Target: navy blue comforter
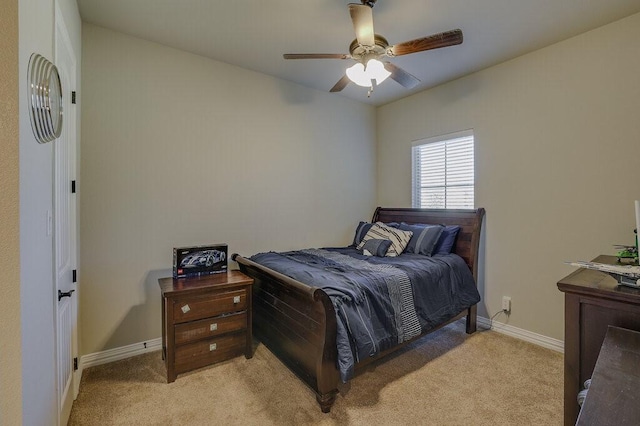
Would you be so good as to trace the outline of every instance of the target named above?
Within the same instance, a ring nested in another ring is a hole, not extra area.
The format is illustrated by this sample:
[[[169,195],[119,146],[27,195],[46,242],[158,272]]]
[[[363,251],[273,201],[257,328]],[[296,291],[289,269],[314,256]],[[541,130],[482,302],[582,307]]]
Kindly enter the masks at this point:
[[[456,315],[465,309],[479,302],[480,297],[469,269],[463,259],[454,254],[429,257],[422,255],[405,253],[397,257],[364,256],[353,247],[304,250],[280,253],[273,252],[256,254],[250,258],[256,262],[304,283],[321,288],[329,295],[337,315],[337,333],[338,365],[343,383],[353,376],[355,363],[381,352],[433,328]]]

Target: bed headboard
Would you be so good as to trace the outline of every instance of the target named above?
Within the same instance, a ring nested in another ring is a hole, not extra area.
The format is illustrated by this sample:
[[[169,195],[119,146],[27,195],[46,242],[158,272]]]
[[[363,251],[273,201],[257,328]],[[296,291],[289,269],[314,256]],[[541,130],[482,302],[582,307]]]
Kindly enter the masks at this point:
[[[460,225],[461,229],[457,236],[453,251],[465,260],[472,272],[477,283],[477,269],[479,245],[482,222],[485,212],[484,208],[458,210],[448,209],[389,208],[378,207],[373,215],[372,222],[380,221],[385,223],[390,222],[404,222],[410,224],[424,223],[429,224]]]

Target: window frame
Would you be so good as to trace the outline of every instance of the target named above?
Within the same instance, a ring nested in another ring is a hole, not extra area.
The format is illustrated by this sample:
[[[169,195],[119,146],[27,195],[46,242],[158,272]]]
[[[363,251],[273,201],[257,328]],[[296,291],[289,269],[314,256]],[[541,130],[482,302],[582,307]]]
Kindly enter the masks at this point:
[[[472,205],[463,208],[475,208],[475,139],[475,135],[473,129],[469,129],[461,131],[417,140],[412,141],[411,148],[411,165],[412,181],[411,185],[412,197],[412,206],[415,208],[427,208],[447,210],[454,210],[462,207],[447,207],[447,197],[445,194],[445,203],[444,207],[422,207],[421,202],[421,191],[424,187],[421,183],[416,175],[418,170],[417,157],[416,153],[418,148],[427,145],[435,143],[444,143],[446,152],[447,143],[466,138],[471,138],[472,148],[471,153],[472,167],[471,172],[473,176],[473,196]],[[449,188],[459,187],[463,185],[456,184],[448,185],[446,182],[447,175],[446,168],[447,166],[445,162],[444,166],[445,170],[445,183],[443,187],[446,195]],[[446,156],[444,161],[446,162]]]

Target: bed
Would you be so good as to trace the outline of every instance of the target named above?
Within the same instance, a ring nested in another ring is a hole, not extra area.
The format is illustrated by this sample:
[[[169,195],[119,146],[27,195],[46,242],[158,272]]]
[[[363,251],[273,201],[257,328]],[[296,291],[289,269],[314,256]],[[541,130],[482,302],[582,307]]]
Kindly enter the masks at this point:
[[[466,333],[476,332],[476,320],[477,300],[466,298],[467,304],[457,302],[440,311],[438,316],[424,319],[420,313],[420,325],[417,332],[405,333],[404,338],[377,347],[374,355],[354,358],[352,369],[346,370],[341,355],[345,353],[344,320],[341,305],[336,303],[335,286],[330,281],[325,285],[316,277],[312,279],[293,279],[286,268],[282,269],[286,274],[264,265],[276,265],[274,257],[290,257],[293,263],[305,263],[312,257],[316,263],[319,256],[328,265],[323,265],[326,270],[340,268],[333,266],[334,260],[351,259],[357,269],[361,269],[360,256],[353,253],[354,248],[336,248],[330,249],[254,255],[251,260],[236,254],[232,255],[242,272],[254,278],[253,293],[253,334],[292,371],[314,391],[322,412],[329,412],[338,392],[338,385],[368,364],[441,327],[466,316]],[[481,208],[470,210],[443,210],[377,207],[371,222],[456,225],[460,227],[452,249],[453,255],[433,256],[432,263],[444,264],[459,263],[470,278],[476,294],[475,284],[477,280],[478,255],[481,227],[485,211]],[[411,256],[404,255],[396,257],[397,261],[407,263],[400,268],[413,275]],[[378,258],[373,266],[364,269],[385,269],[386,260]],[[299,278],[306,273],[298,273]]]

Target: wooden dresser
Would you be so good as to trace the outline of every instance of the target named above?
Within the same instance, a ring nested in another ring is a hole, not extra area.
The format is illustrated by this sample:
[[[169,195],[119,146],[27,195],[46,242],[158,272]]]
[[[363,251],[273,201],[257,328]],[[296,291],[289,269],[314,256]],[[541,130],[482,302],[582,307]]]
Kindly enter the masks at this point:
[[[636,426],[640,424],[640,332],[610,326],[599,354],[585,401],[578,417],[577,426]]]
[[[575,425],[579,410],[577,395],[582,388],[585,381],[591,377],[609,325],[633,330],[640,331],[640,289],[618,286],[616,280],[606,273],[580,268],[557,283],[559,290],[565,293],[564,414],[564,425]],[[602,256],[596,257],[595,262],[617,264],[616,256]]]
[[[243,354],[248,359],[252,357],[252,314],[251,289],[253,279],[236,270],[223,273],[191,278],[159,278],[162,300],[162,335],[163,357],[167,370],[167,382],[173,382],[179,374]]]

